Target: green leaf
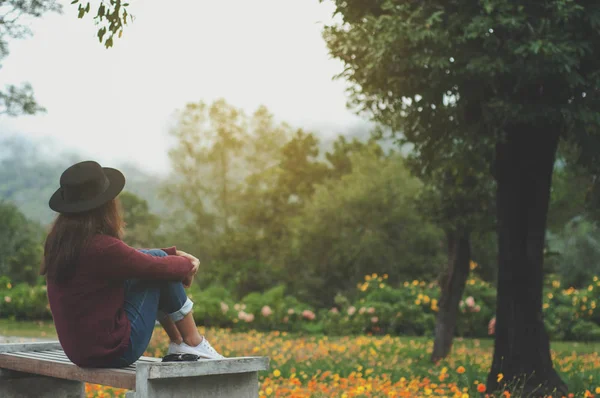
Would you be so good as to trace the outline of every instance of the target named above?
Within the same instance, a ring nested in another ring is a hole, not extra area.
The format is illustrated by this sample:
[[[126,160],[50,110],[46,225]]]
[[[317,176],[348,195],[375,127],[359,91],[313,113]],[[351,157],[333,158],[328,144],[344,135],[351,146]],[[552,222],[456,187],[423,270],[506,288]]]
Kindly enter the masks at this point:
[[[106,33],[106,27],[104,27],[98,31],[98,37],[100,42],[104,41],[103,40],[103,38]]]

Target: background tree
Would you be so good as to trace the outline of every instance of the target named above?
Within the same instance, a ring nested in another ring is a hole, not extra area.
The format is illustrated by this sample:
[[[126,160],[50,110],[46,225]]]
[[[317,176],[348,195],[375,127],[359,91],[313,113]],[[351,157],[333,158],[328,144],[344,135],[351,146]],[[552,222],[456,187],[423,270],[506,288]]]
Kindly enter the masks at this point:
[[[477,241],[494,229],[493,202],[494,185],[493,180],[489,174],[489,161],[485,155],[487,148],[480,142],[477,150],[463,140],[454,140],[452,144],[446,144],[447,149],[434,157],[424,156],[421,150],[413,151],[409,157],[413,172],[425,183],[419,202],[421,213],[445,231],[447,246],[447,264],[437,280],[441,291],[436,321],[434,345],[431,358],[435,362],[447,356],[451,349],[460,303],[474,255],[471,245],[473,235]],[[487,268],[495,263],[488,262]]]
[[[504,373],[503,385],[519,381],[526,392],[565,394],[567,388],[554,370],[542,315],[542,291],[544,240],[552,174],[559,137],[571,135],[580,143],[588,139],[597,141],[597,130],[600,123],[598,93],[600,75],[598,65],[600,7],[593,1],[576,2],[566,1],[516,3],[503,0],[490,0],[481,2],[453,1],[406,2],[391,0],[374,3],[340,0],[334,2],[342,22],[326,29],[325,36],[332,54],[346,64],[343,74],[353,84],[350,90],[352,103],[371,113],[374,119],[403,134],[409,142],[417,143],[429,140],[443,144],[445,136],[464,137],[472,142],[481,136],[494,142],[493,174],[497,183],[497,204],[499,251],[497,318],[493,364],[487,382],[488,391],[499,388],[497,373]],[[440,128],[451,123],[459,123],[461,130]]]
[[[39,18],[44,14],[50,12],[61,12],[62,8],[55,0],[8,0],[0,3],[0,61],[9,54],[8,43],[9,39],[20,39],[31,35],[31,31],[26,24],[23,23],[23,19],[32,18]],[[0,91],[0,114],[15,116],[22,114],[34,114],[44,110],[34,99],[32,86],[28,83],[24,83],[19,86],[13,85],[9,85],[5,87],[4,91]]]
[[[37,280],[40,265],[42,258],[42,245],[44,230],[37,224],[29,220],[18,210],[16,206],[7,202],[0,201],[0,275],[8,276],[13,282],[25,282],[33,285]]]
[[[305,290],[294,288],[303,299],[330,306],[336,293],[348,294],[367,273],[389,274],[391,283],[422,278],[429,279],[438,273],[442,262],[441,231],[423,219],[417,209],[415,198],[421,187],[420,181],[410,175],[403,159],[397,154],[382,156],[375,150],[367,148],[350,155],[352,171],[338,179],[331,179],[318,186],[315,193],[296,221],[294,245],[297,257],[294,278]]]
[[[127,191],[124,191],[118,196],[122,207],[124,220],[126,223],[126,231],[125,238],[130,246],[141,248],[149,248],[164,247],[170,244],[164,241],[158,232],[161,222],[159,217],[149,211],[148,202],[136,195]]]

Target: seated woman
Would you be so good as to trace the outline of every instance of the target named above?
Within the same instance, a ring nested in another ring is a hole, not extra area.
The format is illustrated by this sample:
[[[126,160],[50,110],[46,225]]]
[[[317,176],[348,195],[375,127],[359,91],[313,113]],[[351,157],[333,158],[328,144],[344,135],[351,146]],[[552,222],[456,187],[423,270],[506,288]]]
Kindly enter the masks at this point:
[[[80,367],[125,367],[139,359],[147,348],[157,319],[162,325],[171,339],[167,354],[193,354],[202,358],[215,359],[223,358],[198,331],[192,313],[193,302],[187,297],[184,288],[190,286],[199,266],[198,259],[173,247],[157,250],[135,250],[121,241],[124,225],[117,196],[125,186],[125,178],[120,171],[110,168],[102,168],[97,162],[87,161],[73,165],[62,174],[59,188],[49,200],[50,208],[59,213],[46,239],[41,274],[46,276],[48,297],[59,340],[68,358]]]

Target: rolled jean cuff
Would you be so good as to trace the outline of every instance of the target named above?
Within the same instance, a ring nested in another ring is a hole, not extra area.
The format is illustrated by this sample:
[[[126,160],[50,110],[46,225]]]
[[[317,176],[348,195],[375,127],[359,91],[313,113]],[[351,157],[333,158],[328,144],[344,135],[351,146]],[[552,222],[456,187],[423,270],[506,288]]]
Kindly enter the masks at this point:
[[[173,322],[177,322],[181,320],[188,314],[193,310],[193,303],[188,297],[186,301],[183,305],[179,310],[169,314],[168,315],[162,311],[158,310],[158,320],[164,319],[168,316]]]

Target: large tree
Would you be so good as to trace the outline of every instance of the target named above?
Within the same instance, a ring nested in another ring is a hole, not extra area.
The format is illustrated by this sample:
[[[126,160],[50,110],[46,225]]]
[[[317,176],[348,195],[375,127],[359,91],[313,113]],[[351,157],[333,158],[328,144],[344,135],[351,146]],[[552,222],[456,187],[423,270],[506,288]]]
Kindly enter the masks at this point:
[[[415,143],[429,142],[434,150],[422,155],[435,157],[454,139],[476,142],[483,138],[495,143],[492,172],[497,184],[496,194],[499,255],[497,317],[493,363],[487,381],[489,392],[517,380],[527,393],[563,395],[568,389],[554,370],[542,314],[542,289],[544,238],[553,167],[559,138],[570,135],[580,142],[597,143],[600,109],[599,95],[600,79],[600,5],[593,1],[571,1],[567,0],[516,2],[505,0],[400,1],[390,0],[367,2],[356,0],[334,0],[341,21],[326,29],[325,36],[332,54],[346,65],[342,74],[350,83],[351,103]],[[498,383],[498,373],[505,375]]]

